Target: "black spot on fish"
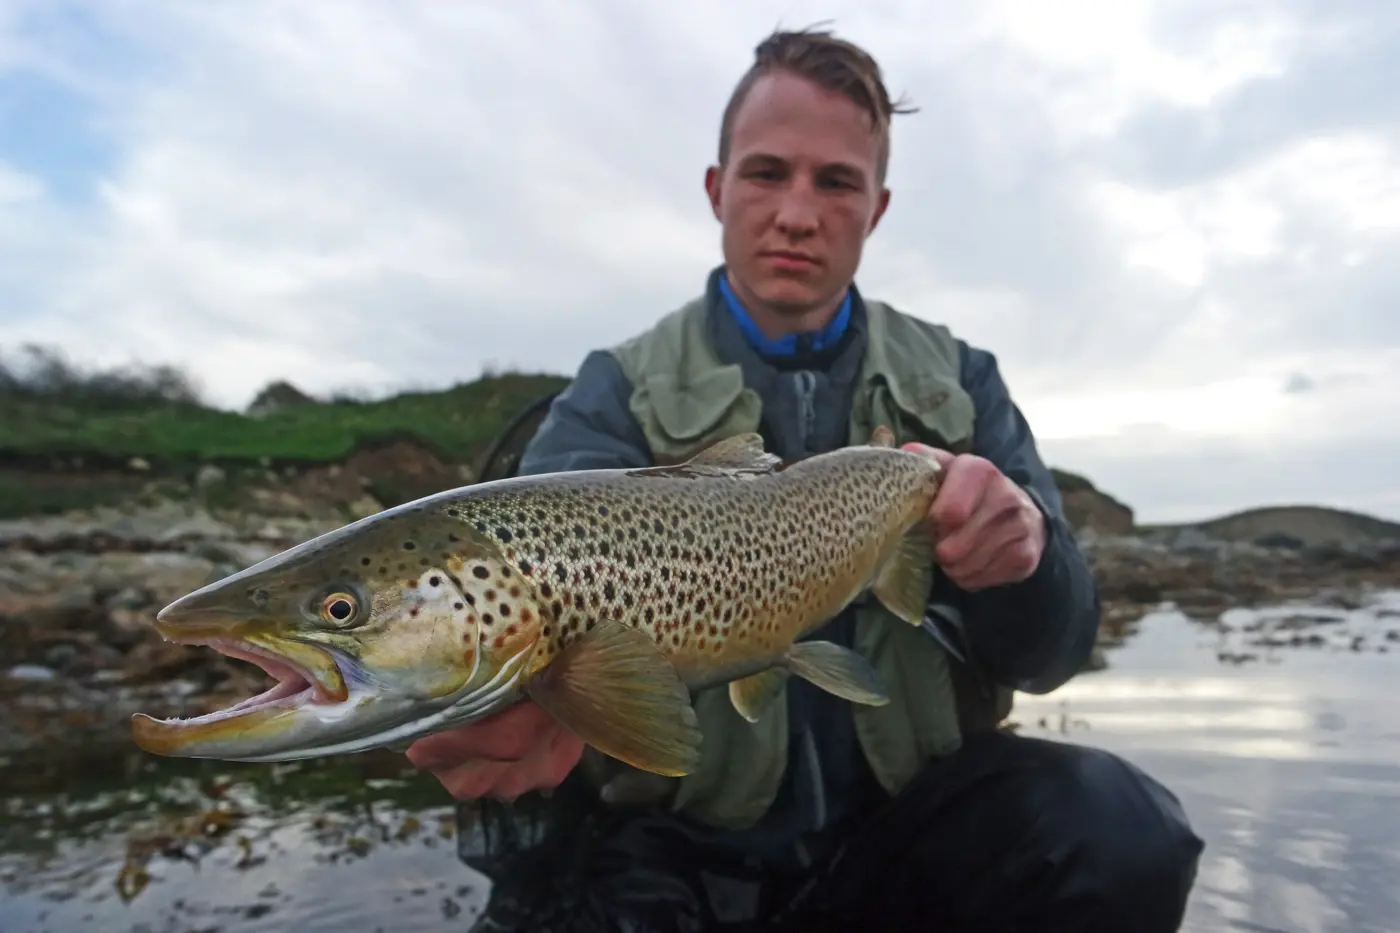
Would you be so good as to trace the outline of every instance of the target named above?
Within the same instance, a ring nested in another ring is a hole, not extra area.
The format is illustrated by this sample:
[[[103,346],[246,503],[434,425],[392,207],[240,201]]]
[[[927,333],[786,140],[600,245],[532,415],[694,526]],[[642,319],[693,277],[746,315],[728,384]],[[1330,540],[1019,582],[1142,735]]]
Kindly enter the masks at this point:
[[[440,578],[437,576],[432,576],[429,580],[429,585],[433,587],[439,586],[441,582]]]
[[[490,576],[488,568],[483,565],[477,565],[473,567],[473,575],[479,579],[486,579]]]
[[[362,557],[360,561],[362,566],[369,566],[371,563],[371,559],[368,557]]]
[[[513,540],[513,536],[508,528],[502,527],[497,529],[496,534],[497,538],[503,543],[508,543]]]
[[[405,551],[413,551],[416,547],[416,543],[410,540],[403,542],[402,547]]]

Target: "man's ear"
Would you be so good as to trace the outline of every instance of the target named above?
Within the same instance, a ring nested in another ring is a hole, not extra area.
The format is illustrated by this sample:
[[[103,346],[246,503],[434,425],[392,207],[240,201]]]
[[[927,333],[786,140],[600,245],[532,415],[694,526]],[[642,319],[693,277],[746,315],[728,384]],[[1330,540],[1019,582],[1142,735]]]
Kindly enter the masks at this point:
[[[712,212],[717,220],[720,219],[720,208],[722,188],[722,167],[713,165],[708,167],[705,173],[704,185],[712,208]]]

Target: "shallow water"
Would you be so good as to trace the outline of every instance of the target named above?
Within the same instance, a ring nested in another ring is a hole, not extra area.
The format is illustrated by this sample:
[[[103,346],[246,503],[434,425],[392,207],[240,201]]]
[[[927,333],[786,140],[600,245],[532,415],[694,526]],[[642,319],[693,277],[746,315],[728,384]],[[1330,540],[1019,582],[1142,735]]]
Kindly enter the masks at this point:
[[[1315,610],[1321,619],[1298,619],[1299,606],[1270,613],[1262,631],[1245,630],[1256,619],[1247,613],[1228,613],[1224,626],[1202,626],[1172,612],[1153,613],[1108,659],[1108,669],[1082,676],[1050,697],[1019,697],[1015,717],[1024,732],[1101,745],[1127,756],[1178,792],[1207,845],[1185,930],[1309,933],[1400,931],[1400,691],[1392,680],[1400,670],[1400,593],[1389,593],[1364,611]],[[452,807],[436,784],[391,754],[289,766],[173,762],[135,753],[93,753],[84,759],[12,762],[0,769],[0,923],[2,931],[139,931],[145,933],[381,930],[407,932],[469,928],[484,900],[486,880],[458,860]]]
[[[1237,611],[1224,616],[1230,631],[1193,624],[1172,612],[1145,617],[1137,633],[1109,656],[1110,669],[1081,677],[1047,697],[1018,697],[1016,715],[1029,734],[1049,734],[1118,751],[1176,792],[1207,845],[1183,930],[1264,933],[1397,933],[1400,929],[1400,676],[1400,593],[1386,593],[1364,611],[1316,610],[1338,621],[1298,620],[1299,606],[1266,613],[1265,619],[1282,624],[1269,641],[1302,642],[1269,648],[1245,644],[1268,633],[1243,631],[1256,615]],[[1257,652],[1258,658],[1237,665],[1228,659],[1238,652]]]

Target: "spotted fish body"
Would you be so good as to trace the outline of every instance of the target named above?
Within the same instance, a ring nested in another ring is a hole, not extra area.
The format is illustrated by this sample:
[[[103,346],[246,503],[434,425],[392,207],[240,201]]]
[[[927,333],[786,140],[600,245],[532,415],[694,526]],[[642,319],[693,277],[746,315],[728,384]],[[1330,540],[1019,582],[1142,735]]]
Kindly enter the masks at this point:
[[[167,638],[190,619],[248,616],[242,601],[262,599],[264,626],[280,630],[283,642],[318,646],[336,660],[360,705],[394,708],[387,698],[411,696],[395,713],[364,714],[374,728],[345,729],[355,716],[319,714],[340,727],[335,741],[313,740],[288,715],[275,727],[253,723],[257,749],[239,750],[226,734],[212,756],[272,760],[391,744],[473,720],[529,696],[595,748],[659,774],[685,774],[697,764],[701,737],[690,701],[691,691],[726,682],[736,710],[754,720],[793,674],[857,703],[887,703],[877,674],[865,659],[845,647],[802,639],[867,590],[908,623],[918,625],[933,573],[924,519],[942,477],[935,460],[896,448],[883,430],[870,443],[812,457],[781,469],[754,434],[731,438],[678,465],[631,470],[599,470],[520,477],[441,493],[381,513],[311,541],[184,598],[161,613]],[[200,744],[199,732],[161,732],[147,723],[149,749],[188,755]],[[307,606],[330,606],[317,625],[307,624]],[[351,606],[329,604],[340,593]]]
[[[815,627],[834,616],[873,581],[877,569],[906,530],[923,517],[937,487],[938,468],[920,456],[881,448],[853,447],[801,461],[780,472],[754,477],[643,470],[558,474],[464,495],[440,506],[500,547],[500,554],[471,564],[498,579],[497,596],[514,573],[531,584],[518,598],[479,606],[477,617],[487,631],[524,614],[540,620],[540,640],[531,666],[545,666],[598,621],[610,620],[642,632],[663,651],[689,687],[701,687],[728,680],[731,671],[762,665]]]

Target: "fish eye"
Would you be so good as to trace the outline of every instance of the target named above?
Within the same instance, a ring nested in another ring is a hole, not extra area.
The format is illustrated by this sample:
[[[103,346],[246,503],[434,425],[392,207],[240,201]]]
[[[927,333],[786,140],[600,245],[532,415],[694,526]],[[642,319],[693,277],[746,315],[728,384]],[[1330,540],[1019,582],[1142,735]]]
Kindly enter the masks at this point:
[[[328,624],[337,625],[345,625],[355,618],[358,608],[358,601],[354,595],[346,592],[334,592],[327,595],[322,601],[320,609],[320,618]]]

